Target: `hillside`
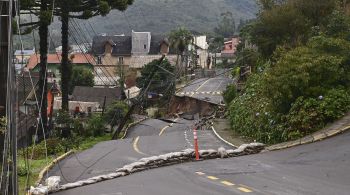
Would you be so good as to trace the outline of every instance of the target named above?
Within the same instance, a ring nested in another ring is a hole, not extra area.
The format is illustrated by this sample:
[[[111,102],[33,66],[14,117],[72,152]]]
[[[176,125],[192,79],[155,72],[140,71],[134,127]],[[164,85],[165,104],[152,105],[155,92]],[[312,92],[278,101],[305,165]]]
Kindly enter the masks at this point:
[[[254,0],[135,0],[135,3],[131,6],[124,13],[117,11],[112,11],[107,17],[97,17],[89,20],[97,30],[98,33],[128,33],[132,29],[136,31],[149,31],[157,33],[165,33],[179,26],[184,26],[192,30],[203,32],[211,32],[219,20],[221,13],[229,11],[233,13],[234,18],[238,21],[242,19],[254,18],[257,10],[256,1]]]
[[[72,29],[75,34],[76,39],[82,38],[76,36],[76,34],[85,34],[86,38],[81,40],[77,40],[79,42],[86,42],[87,39],[91,39],[93,35],[101,33],[116,34],[130,34],[131,30],[140,31],[149,31],[156,34],[166,33],[180,26],[184,26],[191,30],[199,32],[212,32],[219,22],[220,14],[228,11],[232,12],[233,16],[237,22],[241,19],[247,19],[254,18],[257,10],[256,0],[135,0],[134,4],[128,8],[125,12],[113,11],[105,17],[98,16],[87,21],[75,21],[71,23]],[[56,17],[54,23],[50,26],[53,43],[50,47],[60,46],[60,23]],[[25,48],[31,49],[33,44],[33,38],[29,35],[23,37]],[[17,39],[15,40],[16,48],[20,48]],[[76,23],[81,27],[75,30]],[[94,28],[94,32],[90,29],[90,24]],[[76,43],[75,40],[71,40],[72,45]]]

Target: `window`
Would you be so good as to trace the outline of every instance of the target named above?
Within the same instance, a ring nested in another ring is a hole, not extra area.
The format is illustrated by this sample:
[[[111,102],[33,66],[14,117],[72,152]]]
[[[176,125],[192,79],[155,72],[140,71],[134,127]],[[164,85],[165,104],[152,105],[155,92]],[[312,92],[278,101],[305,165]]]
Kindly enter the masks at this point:
[[[144,45],[144,49],[146,50],[147,49],[147,45],[145,43]]]
[[[101,65],[102,64],[102,60],[101,56],[98,56],[97,59],[97,64]]]
[[[119,57],[119,62],[118,60],[119,64],[124,64],[123,59],[123,57]]]

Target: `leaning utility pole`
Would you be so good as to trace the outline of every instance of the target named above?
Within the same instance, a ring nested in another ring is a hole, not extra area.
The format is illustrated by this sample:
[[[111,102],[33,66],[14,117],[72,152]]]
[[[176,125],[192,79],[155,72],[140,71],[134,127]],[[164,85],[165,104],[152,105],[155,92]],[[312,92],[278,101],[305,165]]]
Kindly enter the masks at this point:
[[[2,162],[2,171],[1,180],[2,181],[0,190],[1,194],[9,194],[18,195],[17,168],[17,143],[16,120],[16,94],[15,69],[12,60],[12,25],[14,6],[16,0],[0,0],[0,83],[0,116],[6,116],[7,125],[5,134],[4,135],[1,147],[4,152],[2,155],[4,162]]]
[[[158,68],[161,64],[165,58],[165,55],[163,55],[159,60],[158,65],[154,66],[152,71],[147,81],[146,80],[147,86],[142,89],[136,99],[135,103],[132,104],[130,108],[126,114],[122,119],[116,131],[113,133],[112,140],[118,139],[118,137],[120,133],[123,129],[127,121],[131,116],[136,107],[138,106],[143,99],[145,94],[148,90],[152,82],[152,80]]]

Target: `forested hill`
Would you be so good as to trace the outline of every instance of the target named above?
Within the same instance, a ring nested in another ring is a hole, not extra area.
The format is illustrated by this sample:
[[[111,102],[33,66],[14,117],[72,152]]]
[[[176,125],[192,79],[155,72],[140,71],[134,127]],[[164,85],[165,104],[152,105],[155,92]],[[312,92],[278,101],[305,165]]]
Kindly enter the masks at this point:
[[[258,9],[256,0],[135,0],[134,4],[129,7],[125,12],[113,11],[104,17],[99,16],[92,18],[87,21],[79,21],[75,20],[70,22],[71,26],[71,33],[75,35],[75,40],[71,39],[71,44],[91,41],[92,36],[100,33],[115,34],[130,34],[131,30],[138,31],[149,31],[155,34],[161,34],[166,33],[178,27],[183,26],[192,31],[203,33],[212,32],[219,22],[221,18],[221,13],[231,12],[238,26],[238,21],[254,18]],[[50,27],[50,33],[52,37],[50,40],[54,42],[50,45],[51,49],[61,45],[60,41],[61,33],[61,23],[56,16],[53,24]],[[24,48],[29,49],[33,48],[34,38],[30,35],[23,36]],[[19,41],[16,37],[15,42],[15,48],[20,49]],[[87,37],[86,39],[81,39],[80,33]],[[29,17],[23,16],[24,20],[29,21]],[[78,23],[81,28],[76,28]],[[35,33],[38,40],[37,30]],[[38,48],[38,41],[36,45]]]
[[[135,0],[134,4],[128,8],[125,12],[113,11],[106,17],[96,17],[88,21],[96,28],[98,33],[129,33],[132,29],[136,31],[150,31],[156,33],[165,33],[179,26],[184,26],[191,30],[202,32],[211,32],[216,26],[220,18],[220,14],[228,11],[232,13],[235,20],[246,19],[254,18],[257,10],[256,0]]]

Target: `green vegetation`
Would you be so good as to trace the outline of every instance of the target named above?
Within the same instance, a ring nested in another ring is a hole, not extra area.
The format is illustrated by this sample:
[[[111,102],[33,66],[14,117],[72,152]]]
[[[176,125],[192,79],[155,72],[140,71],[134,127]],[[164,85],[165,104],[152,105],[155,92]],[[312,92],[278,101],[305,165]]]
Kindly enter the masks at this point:
[[[251,54],[242,52],[238,54],[238,66],[248,65],[253,66],[253,73],[248,79],[240,95],[233,99],[229,105],[229,111],[232,128],[243,135],[248,136],[258,141],[271,144],[296,139],[314,132],[345,115],[350,109],[350,58],[348,54],[350,50],[350,20],[340,3],[336,0],[309,1],[289,0],[279,4],[269,1],[261,1],[262,8],[257,20],[247,25],[241,30],[243,39],[248,41],[258,46],[258,50],[250,50]]]
[[[6,118],[5,117],[1,117],[0,120],[0,135],[3,134],[6,129]]]
[[[47,139],[47,147],[48,151],[56,151],[53,153],[48,153],[48,157],[46,161],[45,154],[45,149],[44,142],[39,143],[35,147],[33,158],[32,160],[26,161],[27,155],[31,157],[32,147],[29,147],[27,152],[25,149],[18,152],[19,157],[18,162],[18,174],[20,194],[25,194],[26,188],[26,184],[27,176],[28,174],[29,180],[28,186],[34,185],[38,178],[40,171],[56,158],[65,153],[65,149],[61,146],[63,145],[60,141],[53,139]],[[78,147],[71,148],[77,152],[82,151],[88,149],[101,142],[110,140],[111,136],[107,134],[102,136],[96,137],[89,137],[83,139]],[[49,143],[54,143],[54,142],[60,146],[56,148],[56,146]],[[30,165],[30,169],[25,168]]]
[[[214,31],[217,35],[228,38],[228,37],[232,37],[235,33],[236,31],[236,27],[235,20],[233,17],[233,16],[232,12],[221,13],[221,18],[220,22],[217,27],[214,28]]]
[[[153,93],[162,94],[163,98],[168,100],[172,95],[174,90],[175,90],[174,82],[175,82],[174,76],[169,73],[175,73],[175,67],[171,65],[169,61],[165,58],[159,66],[163,68],[157,68],[150,85],[148,91]],[[145,88],[149,79],[150,75],[154,69],[156,65],[160,64],[159,63],[159,60],[155,60],[150,63],[145,65],[143,69],[141,71],[141,77],[137,78],[137,87],[141,88]]]
[[[71,95],[73,91],[75,86],[86,86],[93,87],[94,85],[94,76],[91,70],[81,67],[74,67],[72,73],[72,75],[71,84],[69,85],[70,89],[69,91]]]
[[[128,111],[129,107],[125,102],[121,101],[117,101],[112,104],[112,105],[108,107],[104,116],[104,121],[111,126],[111,131],[118,123],[119,125],[121,121]]]
[[[29,177],[29,181],[28,185],[34,185],[41,170],[56,158],[69,151],[69,150],[82,151],[88,149],[101,142],[111,140],[111,134],[105,132],[107,124],[117,125],[119,123],[119,119],[124,116],[127,111],[128,107],[124,102],[116,101],[107,110],[104,116],[100,114],[94,114],[90,117],[86,119],[80,118],[72,118],[67,111],[60,110],[58,113],[55,121],[56,125],[52,135],[46,141],[46,146],[44,141],[42,142],[18,151],[19,157],[18,167],[19,183],[21,194],[24,194],[26,186],[27,177]],[[117,118],[113,117],[117,110],[121,110],[121,115]],[[47,155],[47,161],[46,158],[46,153]]]

